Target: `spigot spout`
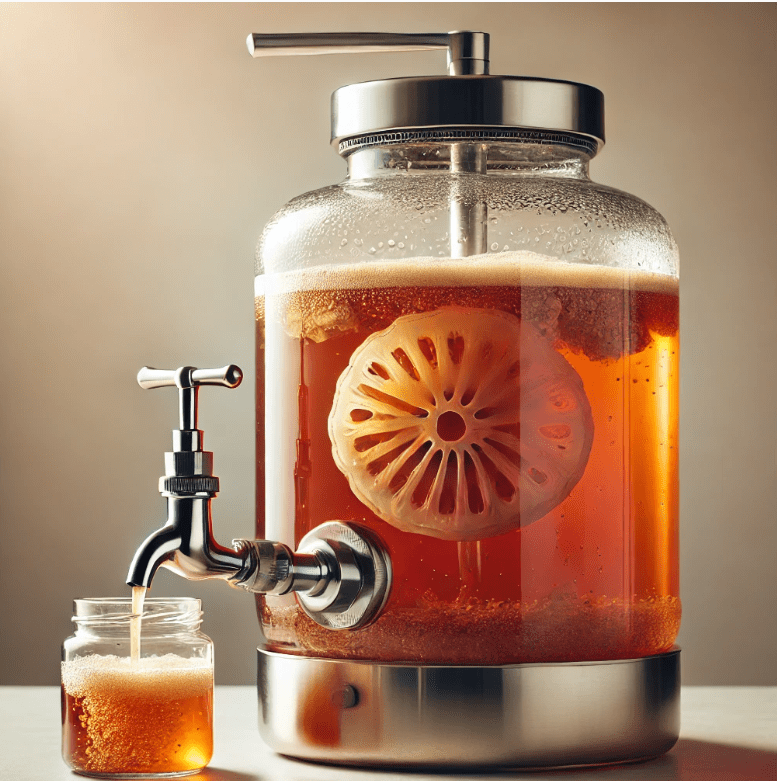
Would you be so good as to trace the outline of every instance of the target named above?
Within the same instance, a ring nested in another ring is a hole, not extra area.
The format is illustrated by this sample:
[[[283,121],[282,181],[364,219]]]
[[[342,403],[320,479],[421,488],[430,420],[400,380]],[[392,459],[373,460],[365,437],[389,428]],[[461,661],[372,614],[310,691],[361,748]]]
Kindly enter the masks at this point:
[[[213,537],[210,509],[211,496],[172,497],[168,496],[168,523],[148,537],[137,550],[129,569],[127,580],[128,585],[149,587],[158,568],[163,566],[190,580],[217,578],[229,580],[240,577],[246,566],[248,554],[244,551],[236,551],[220,545]]]
[[[154,576],[157,570],[162,564],[171,560],[175,552],[180,547],[181,539],[177,530],[170,526],[166,526],[159,529],[146,538],[137,550],[130,565],[126,583],[134,587],[141,586],[149,589]]]

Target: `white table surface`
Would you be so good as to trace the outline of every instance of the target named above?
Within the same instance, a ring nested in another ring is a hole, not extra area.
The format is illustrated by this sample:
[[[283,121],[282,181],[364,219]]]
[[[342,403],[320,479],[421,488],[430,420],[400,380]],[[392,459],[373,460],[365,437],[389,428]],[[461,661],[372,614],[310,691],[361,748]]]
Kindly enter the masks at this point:
[[[190,779],[201,781],[447,781],[502,781],[531,778],[556,778],[565,781],[677,781],[777,781],[777,687],[684,687],[682,691],[682,732],[678,744],[663,758],[636,765],[571,771],[472,773],[457,774],[359,770],[322,766],[286,759],[271,752],[260,740],[257,730],[257,702],[255,688],[247,686],[216,687],[215,704],[215,751],[210,767]],[[5,781],[76,781],[79,777],[68,770],[60,756],[60,692],[58,687],[0,687],[0,780]]]

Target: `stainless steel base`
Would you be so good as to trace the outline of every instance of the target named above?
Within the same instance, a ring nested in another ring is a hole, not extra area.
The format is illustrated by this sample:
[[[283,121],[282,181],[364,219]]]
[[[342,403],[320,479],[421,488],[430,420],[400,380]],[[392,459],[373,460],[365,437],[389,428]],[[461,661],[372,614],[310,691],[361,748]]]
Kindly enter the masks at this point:
[[[619,661],[512,665],[498,667],[422,666],[329,660],[258,651],[259,728],[263,740],[278,753],[303,759],[336,764],[402,767],[551,767],[621,763],[656,757],[668,751],[678,739],[680,694],[679,649],[652,657]]]

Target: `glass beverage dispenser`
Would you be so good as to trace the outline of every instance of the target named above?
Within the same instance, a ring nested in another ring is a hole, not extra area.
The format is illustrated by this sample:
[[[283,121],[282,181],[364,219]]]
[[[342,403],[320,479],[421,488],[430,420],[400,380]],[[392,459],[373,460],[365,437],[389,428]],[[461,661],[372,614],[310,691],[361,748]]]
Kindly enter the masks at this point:
[[[259,240],[256,271],[257,423],[257,538],[237,545],[254,558],[232,582],[255,591],[264,640],[259,650],[260,729],[265,740],[281,753],[308,759],[369,765],[556,766],[621,762],[660,755],[673,745],[679,732],[678,569],[678,254],[664,218],[640,199],[589,180],[589,161],[603,145],[603,95],[591,86],[563,81],[489,75],[487,34],[457,32],[437,35],[339,34],[249,36],[252,55],[448,48],[449,75],[356,83],[335,91],[332,101],[332,142],[349,166],[344,182],[295,198],[275,215]],[[362,585],[342,589],[335,600],[313,575],[292,588],[275,586],[287,573],[324,560]]]

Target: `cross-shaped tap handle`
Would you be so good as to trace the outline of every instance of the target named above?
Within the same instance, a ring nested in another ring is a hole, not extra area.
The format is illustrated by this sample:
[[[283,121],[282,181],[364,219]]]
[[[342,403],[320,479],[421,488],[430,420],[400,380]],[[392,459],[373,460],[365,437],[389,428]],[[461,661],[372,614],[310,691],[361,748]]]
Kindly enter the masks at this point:
[[[230,388],[236,388],[241,382],[243,378],[242,370],[236,365],[231,364],[220,368],[199,368],[188,366],[180,367],[175,370],[162,370],[144,366],[137,375],[138,384],[144,389],[151,389],[172,386],[179,388],[180,431],[197,431],[197,395],[199,387],[205,385],[212,385]]]

